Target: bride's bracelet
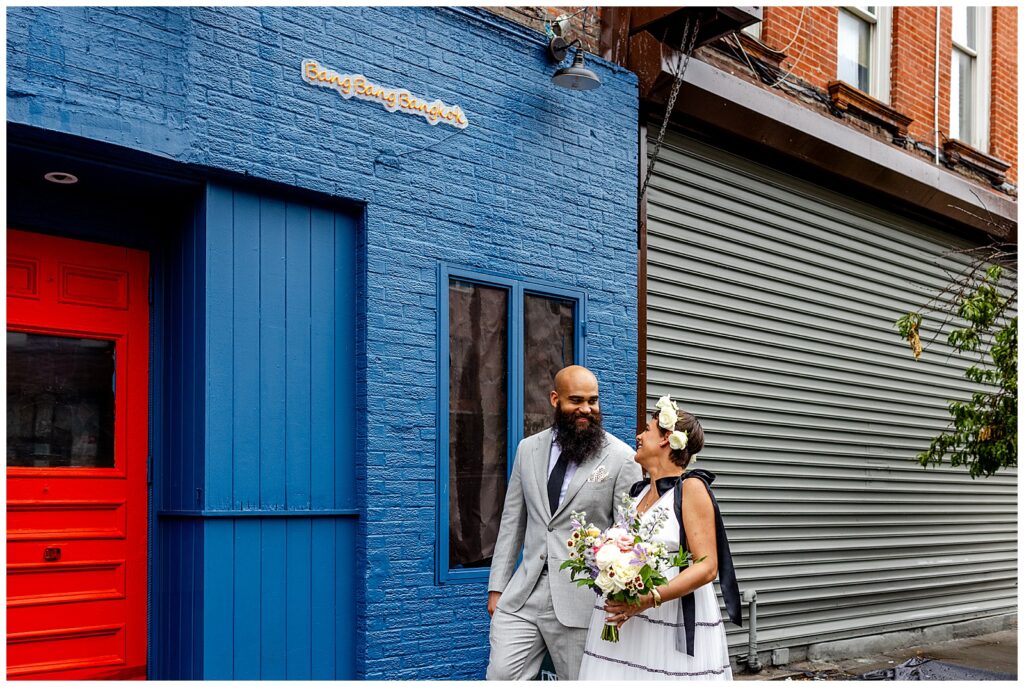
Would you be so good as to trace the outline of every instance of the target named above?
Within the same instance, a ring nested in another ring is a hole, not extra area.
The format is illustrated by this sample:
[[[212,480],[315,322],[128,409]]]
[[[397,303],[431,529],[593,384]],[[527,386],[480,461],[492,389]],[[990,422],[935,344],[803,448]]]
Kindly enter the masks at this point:
[[[658,608],[662,603],[661,595],[656,586],[651,591],[653,599],[653,607]]]

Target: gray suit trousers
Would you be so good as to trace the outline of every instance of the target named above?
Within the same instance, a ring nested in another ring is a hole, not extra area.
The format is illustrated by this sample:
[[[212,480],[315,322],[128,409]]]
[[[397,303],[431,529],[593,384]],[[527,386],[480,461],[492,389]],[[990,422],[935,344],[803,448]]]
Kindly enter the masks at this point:
[[[537,676],[543,661],[545,647],[550,654],[559,680],[577,680],[587,637],[587,628],[574,628],[563,625],[558,621],[553,608],[549,576],[545,571],[541,576],[526,602],[519,610],[513,613],[497,608],[491,620],[490,629],[490,657],[486,675],[488,680],[530,680]]]

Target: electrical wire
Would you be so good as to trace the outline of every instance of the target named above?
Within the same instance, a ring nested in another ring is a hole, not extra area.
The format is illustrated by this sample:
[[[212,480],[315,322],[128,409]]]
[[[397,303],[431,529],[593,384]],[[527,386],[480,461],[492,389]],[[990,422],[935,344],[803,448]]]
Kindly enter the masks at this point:
[[[760,43],[768,50],[779,54],[784,54],[795,42],[799,36],[804,18],[808,6],[803,6],[795,34],[789,43],[784,48],[777,50],[768,46],[759,40],[757,41]]]
[[[551,27],[554,24],[563,21],[568,21],[580,14],[588,11],[590,8],[585,6],[571,15],[566,16],[560,15],[553,19],[549,17],[547,18],[535,17],[519,10],[512,5],[507,8],[521,15],[543,23],[545,29],[545,33],[551,38],[555,35]],[[582,32],[585,32],[587,17],[585,14],[582,24]]]
[[[579,10],[571,15],[558,18],[555,18],[561,21],[567,21],[584,12],[588,11],[589,7],[585,6]]]
[[[732,34],[734,41],[744,60],[761,82],[769,87],[783,88],[799,96],[805,96],[813,98],[827,107],[831,107],[831,100],[814,89],[802,88],[786,81],[796,67],[796,63],[783,77],[771,83],[770,78],[776,78],[783,71],[772,66],[764,64],[761,60],[750,56],[736,34]]]
[[[515,6],[507,6],[503,9],[509,10],[527,19],[541,23],[548,38],[553,38],[555,34],[551,28],[554,23],[564,21],[569,21],[584,12],[580,33],[586,33],[590,7],[586,6],[570,15],[566,16],[560,15],[554,19],[536,16],[521,10]]]
[[[434,142],[422,147],[411,149],[401,153],[386,153],[382,151],[374,160],[374,164],[387,164],[387,158],[392,158],[396,159],[411,155],[428,151],[462,133],[468,129],[458,129],[454,132]]]
[[[427,151],[437,146],[466,131],[466,128],[459,129],[445,137],[426,146],[419,148],[410,150],[402,153],[394,154],[393,157],[403,157],[408,155]]]
[[[589,21],[591,16],[589,11],[590,9],[589,7],[585,7],[575,14],[583,12],[583,16],[581,20],[581,27],[582,33],[586,34],[588,21]]]
[[[803,48],[786,73],[775,83],[769,85],[772,89],[779,86],[788,79],[799,64],[806,51],[809,44],[809,41],[804,43]],[[789,44],[792,45],[793,41]],[[798,33],[799,35],[799,28]]]
[[[754,66],[750,59],[748,54],[738,36],[735,32],[731,36],[745,61],[750,68],[752,73],[762,81],[766,82],[763,75]]]
[[[783,49],[774,49],[758,39],[756,39],[760,45],[771,52],[778,54],[783,55],[793,46],[801,34],[802,27],[807,9],[805,5],[801,10],[796,30],[790,42]],[[805,42],[802,49],[788,70],[782,77],[775,82],[769,84],[766,80],[762,79],[770,88],[775,88],[781,86],[792,74],[795,69],[799,64],[807,49],[809,43]],[[753,71],[754,68],[750,61],[746,51],[743,47],[738,38],[735,38],[737,44],[751,68]]]

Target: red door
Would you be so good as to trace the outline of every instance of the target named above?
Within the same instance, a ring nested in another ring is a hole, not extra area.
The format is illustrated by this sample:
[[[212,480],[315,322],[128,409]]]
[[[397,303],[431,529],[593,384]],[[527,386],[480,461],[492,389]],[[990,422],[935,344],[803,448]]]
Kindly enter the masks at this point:
[[[135,250],[8,230],[7,356],[7,677],[37,679],[144,679],[146,675],[148,368],[148,254]]]

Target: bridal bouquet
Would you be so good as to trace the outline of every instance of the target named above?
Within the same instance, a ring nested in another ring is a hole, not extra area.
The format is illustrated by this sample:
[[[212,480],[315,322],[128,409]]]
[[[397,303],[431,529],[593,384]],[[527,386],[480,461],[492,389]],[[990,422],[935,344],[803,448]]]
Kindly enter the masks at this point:
[[[579,586],[587,586],[607,599],[639,605],[641,596],[650,593],[652,589],[667,582],[663,572],[672,566],[683,567],[691,561],[689,553],[682,550],[670,555],[663,544],[653,540],[653,535],[670,515],[663,509],[643,524],[636,508],[637,500],[624,495],[613,526],[603,532],[585,521],[586,512],[571,512],[573,530],[567,543],[569,558],[560,565],[560,570],[570,569],[571,578]],[[619,641],[619,628],[614,624],[606,624],[602,632],[602,639],[614,642]]]

